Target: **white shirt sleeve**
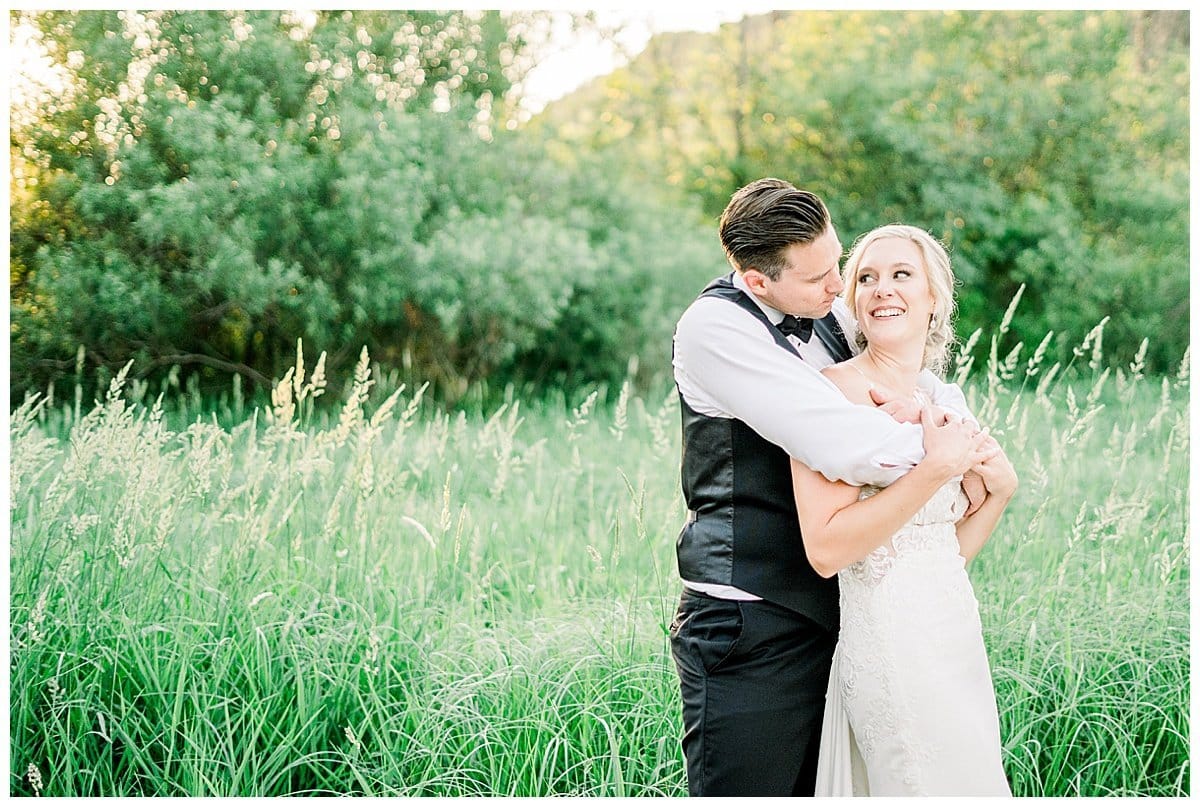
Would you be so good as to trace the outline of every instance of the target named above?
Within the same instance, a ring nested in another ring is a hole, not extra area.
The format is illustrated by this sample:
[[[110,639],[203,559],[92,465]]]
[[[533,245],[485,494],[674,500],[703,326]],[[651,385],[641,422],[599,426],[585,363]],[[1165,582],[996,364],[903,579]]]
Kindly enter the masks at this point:
[[[918,385],[923,388],[929,393],[934,404],[943,408],[954,412],[963,418],[972,422],[978,427],[979,423],[967,405],[964,394],[957,384],[941,380],[932,371],[923,370],[918,378]]]
[[[782,447],[789,455],[831,479],[840,479],[855,485],[889,485],[924,457],[920,426],[898,423],[873,407],[850,403],[835,385],[810,366],[779,346],[761,321],[729,300],[707,297],[694,302],[679,321],[674,342],[674,374],[683,399],[697,412],[712,417],[737,418],[768,441]]]

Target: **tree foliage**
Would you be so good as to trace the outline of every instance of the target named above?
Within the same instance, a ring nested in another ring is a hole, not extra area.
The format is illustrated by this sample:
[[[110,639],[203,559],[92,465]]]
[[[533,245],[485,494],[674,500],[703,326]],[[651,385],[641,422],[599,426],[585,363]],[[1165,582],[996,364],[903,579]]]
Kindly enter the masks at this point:
[[[1063,356],[1105,317],[1104,347],[1132,358],[1146,337],[1148,370],[1176,367],[1188,341],[1188,61],[1186,12],[773,12],[702,33],[659,35],[632,64],[552,105],[526,126],[516,125],[516,94],[548,28],[536,13],[424,11],[250,12],[180,11],[152,12],[13,12],[12,21],[32,22],[66,78],[60,92],[13,112],[10,147],[11,390],[16,396],[73,373],[80,345],[89,365],[116,369],[134,357],[136,376],[165,375],[177,364],[223,386],[231,370],[264,386],[291,365],[297,339],[330,353],[329,372],[348,367],[364,344],[378,361],[454,400],[473,383],[543,385],[620,382],[637,356],[643,375],[667,370],[673,321],[706,279],[725,269],[714,232],[716,217],[735,188],[760,175],[784,176],[826,197],[844,243],[877,224],[900,220],[928,228],[948,243],[960,278],[960,334],[992,329],[1020,287],[1025,289],[1007,338],[1032,347],[1053,330],[1049,351]]]
[[[1131,357],[1148,336],[1148,362],[1159,369],[1175,366],[1188,343],[1188,38],[1186,12],[781,12],[746,18],[711,35],[683,34],[658,37],[637,60],[590,91],[565,100],[539,122],[545,136],[600,148],[669,184],[716,216],[736,188],[759,176],[783,176],[826,197],[844,242],[877,225],[898,220],[925,227],[948,243],[962,284],[960,331],[990,330],[1021,285],[1027,287],[1011,327],[1016,338],[1034,346],[1052,329],[1060,351],[1076,343],[1106,316],[1105,346]]]
[[[493,12],[330,12],[306,16],[275,12],[61,12],[36,17],[53,57],[70,69],[70,97],[13,135],[12,152],[24,160],[13,205],[13,387],[38,387],[71,370],[79,344],[92,363],[115,368],[134,357],[139,375],[162,373],[175,364],[200,369],[224,385],[231,369],[264,384],[292,363],[297,338],[330,353],[330,370],[349,364],[365,344],[380,362],[402,368],[453,400],[474,381],[620,382],[630,357],[650,345],[666,354],[670,340],[663,300],[691,288],[719,268],[720,253],[693,235],[697,229],[598,163],[574,161],[569,170],[547,161],[540,147],[501,126],[506,93],[518,76],[526,28]]]

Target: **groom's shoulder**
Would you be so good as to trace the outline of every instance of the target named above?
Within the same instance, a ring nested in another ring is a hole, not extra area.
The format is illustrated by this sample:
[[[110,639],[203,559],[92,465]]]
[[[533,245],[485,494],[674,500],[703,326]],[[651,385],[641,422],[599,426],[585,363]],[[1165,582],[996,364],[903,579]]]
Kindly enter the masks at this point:
[[[720,277],[709,283],[683,313],[684,318],[727,319],[739,320],[745,317],[754,318],[748,309],[745,292],[729,282],[727,277]]]
[[[717,294],[704,294],[691,303],[679,319],[676,329],[676,340],[711,340],[719,335],[733,331],[741,333],[753,332],[762,327],[757,321],[753,314],[743,308],[734,297],[723,291]]]
[[[704,300],[724,300],[736,302],[745,294],[733,281],[731,273],[717,277],[709,281],[698,293],[692,305]]]

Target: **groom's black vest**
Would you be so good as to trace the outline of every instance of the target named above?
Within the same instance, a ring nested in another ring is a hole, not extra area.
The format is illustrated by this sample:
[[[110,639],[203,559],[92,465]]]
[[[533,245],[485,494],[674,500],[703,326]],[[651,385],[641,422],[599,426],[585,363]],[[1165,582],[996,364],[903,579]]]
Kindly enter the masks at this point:
[[[689,516],[676,542],[680,576],[687,581],[730,585],[809,617],[832,631],[838,628],[838,591],[836,578],[821,578],[809,564],[804,550],[794,498],[788,454],[737,419],[702,416],[687,405],[680,394],[683,432],[681,479]],[[780,348],[802,360],[794,346],[774,327],[757,305],[725,276],[712,281],[699,296],[720,298],[743,308],[762,322]],[[814,331],[837,362],[850,358],[851,350],[832,312],[814,323]]]

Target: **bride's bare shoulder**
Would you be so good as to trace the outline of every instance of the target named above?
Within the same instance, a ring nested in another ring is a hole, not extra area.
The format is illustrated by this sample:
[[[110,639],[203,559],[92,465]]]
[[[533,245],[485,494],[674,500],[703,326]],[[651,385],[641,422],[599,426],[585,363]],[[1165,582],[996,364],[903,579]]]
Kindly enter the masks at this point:
[[[858,404],[873,405],[869,395],[870,383],[863,375],[847,362],[824,367],[821,372],[830,381],[841,390],[848,400]]]

